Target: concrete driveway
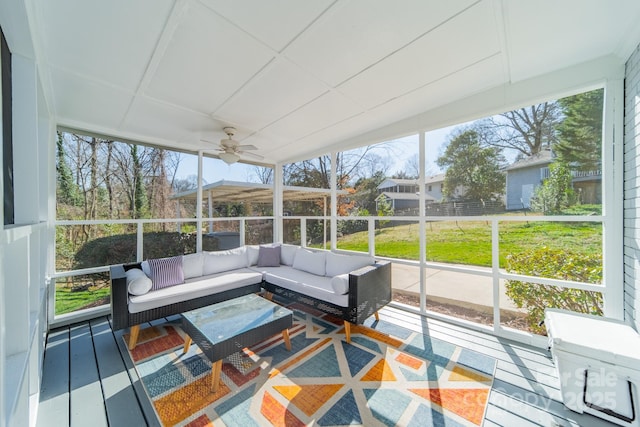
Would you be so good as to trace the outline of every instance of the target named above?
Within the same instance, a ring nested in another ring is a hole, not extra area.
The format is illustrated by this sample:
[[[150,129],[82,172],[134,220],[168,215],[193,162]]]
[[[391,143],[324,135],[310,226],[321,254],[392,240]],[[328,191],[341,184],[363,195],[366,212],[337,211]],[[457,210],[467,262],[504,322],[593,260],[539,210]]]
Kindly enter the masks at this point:
[[[432,300],[466,307],[487,312],[493,312],[493,303],[492,278],[467,273],[455,272],[433,268],[426,268],[426,277],[425,281],[427,298]],[[404,264],[392,263],[392,286],[394,291],[416,295],[420,295],[420,278],[419,267]],[[521,312],[526,312],[522,309],[518,309],[506,295],[503,279],[500,284],[500,309]]]

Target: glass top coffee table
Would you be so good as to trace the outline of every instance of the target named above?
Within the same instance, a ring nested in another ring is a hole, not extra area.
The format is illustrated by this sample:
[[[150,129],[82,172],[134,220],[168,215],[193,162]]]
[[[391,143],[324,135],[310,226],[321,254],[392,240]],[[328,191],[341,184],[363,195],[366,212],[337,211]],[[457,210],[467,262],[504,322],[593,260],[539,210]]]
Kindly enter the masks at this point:
[[[211,387],[213,392],[217,391],[219,386],[222,363],[222,359],[241,350],[246,347],[253,345],[275,334],[282,333],[286,348],[291,351],[288,329],[292,326],[292,311],[278,305],[255,294],[251,294],[183,313],[182,327],[187,336],[185,340],[184,353],[188,352],[192,339],[212,363]]]

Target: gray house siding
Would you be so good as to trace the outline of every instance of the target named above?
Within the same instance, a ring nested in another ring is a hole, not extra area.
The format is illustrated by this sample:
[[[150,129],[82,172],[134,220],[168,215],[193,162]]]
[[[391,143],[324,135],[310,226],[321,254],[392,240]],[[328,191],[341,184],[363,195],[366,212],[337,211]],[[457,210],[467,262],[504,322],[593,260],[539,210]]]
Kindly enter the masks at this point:
[[[640,276],[640,179],[637,174],[640,169],[640,118],[640,105],[636,102],[640,95],[640,46],[638,46],[626,64],[625,79],[625,108],[624,131],[624,283],[624,297],[625,319],[635,324],[637,329],[640,329]]]
[[[543,166],[537,165],[535,166],[509,171],[507,175],[506,198],[506,210],[512,210],[530,208],[530,200],[536,187],[540,185],[541,181],[541,170]]]

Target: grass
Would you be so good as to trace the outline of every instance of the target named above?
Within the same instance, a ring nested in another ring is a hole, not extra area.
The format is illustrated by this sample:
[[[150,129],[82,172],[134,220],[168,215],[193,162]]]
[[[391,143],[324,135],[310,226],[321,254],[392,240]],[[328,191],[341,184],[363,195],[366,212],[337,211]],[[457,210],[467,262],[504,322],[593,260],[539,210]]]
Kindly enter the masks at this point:
[[[576,223],[531,221],[525,222],[501,221],[499,225],[499,254],[500,266],[504,267],[506,255],[519,253],[543,246],[551,248],[593,254],[602,254],[602,226],[598,223],[580,222]],[[426,229],[427,243],[426,256],[428,261],[484,266],[491,266],[491,223],[487,221],[443,221],[428,223]],[[376,255],[413,260],[419,260],[419,230],[417,223],[384,228],[375,232]],[[368,236],[367,231],[341,236],[336,245],[341,249],[368,252]]]
[[[94,275],[78,276],[73,278],[68,282],[64,279],[60,279],[56,284],[56,315],[68,313],[74,311],[109,303],[111,289],[109,285],[109,279],[99,274]],[[79,290],[74,288],[74,286],[88,286],[88,288]]]

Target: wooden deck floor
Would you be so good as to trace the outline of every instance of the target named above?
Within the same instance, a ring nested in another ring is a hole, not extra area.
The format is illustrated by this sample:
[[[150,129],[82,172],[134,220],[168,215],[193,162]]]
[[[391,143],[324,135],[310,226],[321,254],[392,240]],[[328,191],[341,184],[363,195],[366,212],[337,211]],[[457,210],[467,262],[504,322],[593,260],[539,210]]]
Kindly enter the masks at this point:
[[[51,331],[46,346],[37,426],[45,427],[54,426],[152,426],[159,425],[134,369],[125,355],[126,350],[120,338],[124,331],[112,331],[108,317],[100,318]],[[503,426],[570,426],[609,427],[613,424],[592,416],[573,412],[565,408],[561,401],[558,380],[548,352],[433,319],[429,319],[388,306],[380,314],[380,318],[478,352],[494,357],[498,362],[484,425],[488,427]]]

